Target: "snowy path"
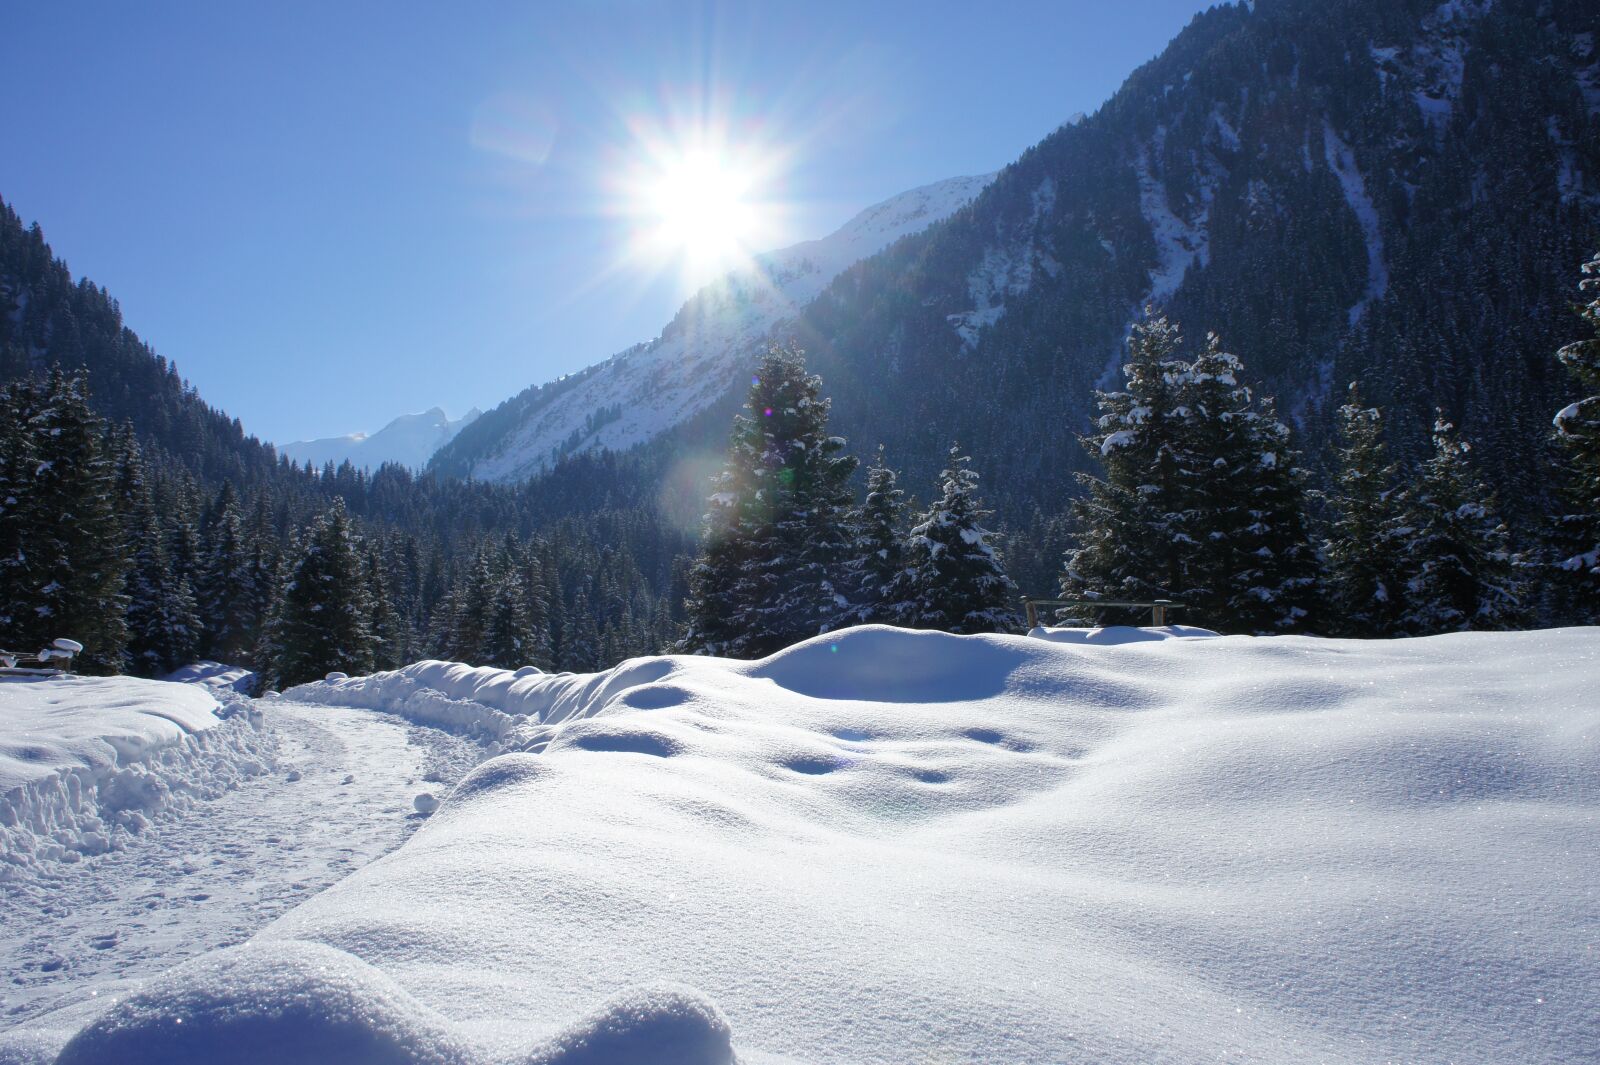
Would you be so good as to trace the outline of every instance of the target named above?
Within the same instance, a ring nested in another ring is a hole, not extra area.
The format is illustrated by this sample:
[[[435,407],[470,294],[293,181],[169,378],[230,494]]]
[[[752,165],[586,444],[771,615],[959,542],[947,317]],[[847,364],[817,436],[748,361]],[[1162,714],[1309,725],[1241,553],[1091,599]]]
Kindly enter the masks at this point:
[[[6,885],[0,900],[0,954],[7,976],[0,988],[0,1030],[79,997],[83,990],[168,969],[187,957],[240,942],[291,907],[399,846],[420,823],[411,802],[424,789],[439,795],[486,754],[477,743],[370,711],[278,701],[261,704],[276,740],[278,768],[186,816],[162,821],[124,850],[66,867],[48,878]]]

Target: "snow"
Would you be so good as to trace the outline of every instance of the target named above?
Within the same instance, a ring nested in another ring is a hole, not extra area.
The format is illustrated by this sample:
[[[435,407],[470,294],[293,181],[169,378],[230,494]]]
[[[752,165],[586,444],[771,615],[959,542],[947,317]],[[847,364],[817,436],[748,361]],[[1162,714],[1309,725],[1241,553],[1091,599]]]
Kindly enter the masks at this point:
[[[655,437],[723,398],[742,365],[752,362],[781,331],[841,273],[906,236],[923,230],[967,205],[994,178],[994,174],[950,179],[908,191],[864,210],[831,235],[760,256],[751,268],[734,273],[696,293],[658,337],[559,381],[510,400],[523,407],[514,429],[474,463],[471,475],[485,481],[516,481],[538,472],[564,453],[605,448],[621,450]]]
[[[1158,302],[1167,299],[1177,290],[1192,263],[1206,264],[1209,251],[1209,237],[1206,228],[1209,212],[1203,208],[1192,222],[1180,217],[1170,205],[1164,184],[1152,168],[1149,151],[1142,146],[1135,162],[1135,170],[1140,192],[1141,211],[1151,230],[1157,251],[1157,266],[1150,274],[1151,287],[1150,300]],[[1165,131],[1157,131],[1159,140]]]
[[[1092,628],[1058,627],[1036,627],[1027,634],[1031,637],[1056,643],[1119,646],[1124,644],[1179,639],[1216,638],[1219,634],[1211,630],[1192,626],[1170,625],[1162,627],[1111,626]]]
[[[478,743],[367,711],[277,701],[263,705],[250,734],[266,772],[232,778],[226,786],[164,809],[140,832],[122,837],[116,850],[68,864],[42,862],[14,869],[0,889],[0,957],[9,976],[0,987],[0,1027],[22,1024],[34,1031],[36,1017],[53,1010],[50,1026],[60,1026],[60,1004],[98,1001],[199,954],[244,941],[272,919],[399,845],[424,821],[412,811],[422,781],[436,782],[441,794],[487,754]],[[6,1037],[0,1034],[0,1061],[8,1061]],[[213,776],[226,766],[213,749]],[[215,737],[231,726],[226,721],[206,735]]]
[[[234,786],[238,780],[263,772],[251,715],[223,705],[202,687],[128,678],[65,677],[0,679],[0,881],[11,881],[37,868],[118,849],[166,809],[183,809]]]
[[[166,682],[197,684],[223,692],[229,691],[247,695],[255,691],[258,680],[257,674],[245,667],[203,660],[182,667],[162,678]]]
[[[1424,123],[1439,132],[1451,121],[1464,81],[1468,46],[1467,35],[1473,24],[1492,7],[1492,0],[1448,0],[1422,18],[1420,42],[1405,53],[1396,47],[1368,47],[1385,92],[1393,79],[1406,87]]]
[[[1069,630],[1066,639],[947,635],[868,626],[814,639],[758,662],[678,657],[636,660],[605,674],[568,678],[429,667],[442,695],[553,711],[558,690],[573,699],[541,754],[509,753],[478,766],[401,848],[291,911],[248,942],[94,1002],[77,1002],[4,1035],[0,1053],[20,1062],[90,1060],[193,1062],[252,1053],[277,1060],[669,1062],[890,1061],[1572,1061],[1600,1039],[1592,942],[1600,772],[1600,629],[1460,634],[1396,642],[1200,636],[1195,630]],[[357,678],[312,688],[354,692]]]
[[[1362,231],[1367,251],[1368,267],[1366,288],[1361,298],[1348,311],[1348,323],[1352,326],[1359,322],[1370,304],[1385,294],[1389,280],[1380,221],[1375,205],[1367,192],[1364,178],[1356,164],[1353,151],[1334,129],[1330,122],[1324,119],[1324,157],[1329,167],[1338,178],[1347,204],[1355,215]]]
[[[1101,446],[1101,456],[1107,456],[1112,451],[1131,444],[1135,441],[1137,434],[1132,430],[1118,430],[1107,435]]]
[[[341,436],[289,443],[278,448],[281,453],[297,463],[309,463],[318,468],[331,461],[336,467],[346,461],[357,467],[374,469],[386,463],[396,463],[411,469],[422,469],[435,453],[482,414],[475,408],[459,419],[451,420],[442,408],[435,407],[425,412],[399,416],[371,435],[359,432]]]

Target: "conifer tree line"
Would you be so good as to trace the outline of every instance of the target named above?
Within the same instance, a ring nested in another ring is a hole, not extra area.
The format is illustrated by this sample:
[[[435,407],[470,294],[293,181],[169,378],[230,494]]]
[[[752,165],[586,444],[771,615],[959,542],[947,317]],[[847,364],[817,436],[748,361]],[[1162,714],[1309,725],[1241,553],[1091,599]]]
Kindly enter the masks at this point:
[[[581,517],[562,513],[559,489],[534,500],[524,491],[417,478],[399,468],[301,470],[285,464],[283,476],[239,488],[227,479],[214,492],[158,447],[142,447],[129,427],[110,425],[92,410],[84,375],[55,370],[0,387],[0,647],[31,652],[64,635],[86,645],[78,664],[83,671],[158,676],[200,658],[250,666],[275,686],[315,679],[334,669],[360,673],[434,656],[497,666],[586,671],[663,648],[676,638],[687,540],[644,507],[589,510]]]
[[[791,345],[772,347],[753,376],[744,413],[736,417],[726,464],[716,479],[706,515],[702,553],[689,573],[688,627],[678,649],[689,652],[741,658],[760,657],[807,638],[852,624],[879,623],[938,628],[957,633],[1016,631],[1020,626],[1016,587],[1003,571],[996,535],[982,524],[988,516],[976,496],[978,477],[958,445],[952,447],[933,502],[914,522],[882,450],[867,475],[865,498],[857,504],[849,484],[858,460],[843,453],[848,442],[827,432],[829,401],[821,396],[821,378],[806,373],[803,352]]]
[[[1224,632],[1293,633],[1378,637],[1600,621],[1600,394],[1580,399],[1555,414],[1554,435],[1566,458],[1553,472],[1568,502],[1536,543],[1514,544],[1499,502],[1485,484],[1473,448],[1440,413],[1434,422],[1431,454],[1409,466],[1389,459],[1382,411],[1364,402],[1355,382],[1338,412],[1338,434],[1325,487],[1316,491],[1270,401],[1252,394],[1241,363],[1211,334],[1198,356],[1187,360],[1179,328],[1153,311],[1132,332],[1122,391],[1098,394],[1099,416],[1083,443],[1103,475],[1079,474],[1085,493],[1071,506],[1062,590],[1064,598],[1144,601],[1162,597],[1183,603],[1187,621]],[[1566,344],[1556,355],[1583,390],[1600,391],[1600,338]],[[1600,336],[1600,255],[1585,264],[1582,290],[1595,296],[1578,311]],[[1081,620],[1130,620],[1116,609],[1069,608],[1064,615]]]

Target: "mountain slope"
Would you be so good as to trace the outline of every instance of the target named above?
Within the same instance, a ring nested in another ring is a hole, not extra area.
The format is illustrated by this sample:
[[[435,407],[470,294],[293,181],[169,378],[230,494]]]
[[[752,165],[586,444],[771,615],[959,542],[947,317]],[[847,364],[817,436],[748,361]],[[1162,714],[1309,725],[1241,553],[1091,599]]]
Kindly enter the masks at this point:
[[[273,448],[244,432],[239,421],[206,404],[168,361],[157,354],[123,323],[120,307],[108,293],[85,278],[75,282],[67,264],[54,256],[37,223],[26,228],[12,206],[0,199],[0,383],[46,371],[53,366],[88,372],[91,400],[100,414],[113,421],[131,423],[144,446],[159,448],[208,481],[226,478],[245,484],[271,475],[278,462]]]
[[[330,462],[337,466],[346,461],[357,467],[374,469],[386,463],[395,463],[414,470],[424,468],[432,456],[482,413],[475,408],[459,419],[451,421],[441,408],[435,407],[425,412],[399,416],[373,434],[358,433],[287,444],[278,449],[283,455],[298,463],[310,463],[318,468]]]
[[[1114,383],[1129,322],[1147,302],[1168,307],[1195,342],[1214,329],[1318,446],[1346,382],[1360,378],[1368,398],[1389,406],[1401,452],[1421,447],[1438,406],[1477,442],[1488,474],[1502,490],[1535,501],[1545,489],[1548,422],[1567,386],[1551,355],[1579,326],[1569,310],[1578,268],[1600,237],[1600,8],[1575,0],[1429,3],[1362,0],[1267,0],[1206,11],[1092,117],[1057,131],[1004,170],[968,210],[852,269],[801,315],[801,338],[833,398],[836,429],[866,446],[883,440],[918,479],[930,478],[952,435],[974,450],[1003,515],[1021,521],[1034,506],[1048,511],[1075,490],[1069,473],[1086,465],[1074,435],[1086,426],[1095,386]]]
[[[952,179],[909,191],[862,211],[830,236],[761,256],[751,269],[737,272],[695,294],[658,338],[570,376],[524,391],[480,419],[437,454],[435,468],[448,473],[497,481],[517,480],[538,472],[565,454],[599,448],[622,449],[654,438],[720,400],[739,376],[738,367],[761,351],[774,331],[852,264],[949,215],[971,200],[993,175]]]

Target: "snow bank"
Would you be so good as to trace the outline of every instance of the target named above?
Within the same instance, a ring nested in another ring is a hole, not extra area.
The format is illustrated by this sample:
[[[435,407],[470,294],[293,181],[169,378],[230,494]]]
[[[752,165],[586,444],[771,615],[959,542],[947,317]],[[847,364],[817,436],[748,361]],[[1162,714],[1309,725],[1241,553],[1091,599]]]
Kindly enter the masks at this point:
[[[809,641],[758,663],[684,658],[645,659],[595,677],[526,677],[489,687],[501,704],[570,714],[541,754],[509,753],[475,769],[405,846],[287,914],[246,947],[278,962],[230,970],[226,996],[250,1047],[313,1036],[332,1022],[277,1006],[325,966],[344,990],[314,996],[395,1062],[460,1050],[459,1060],[633,1062],[675,1035],[668,1062],[728,1061],[728,1039],[746,1063],[960,1061],[1575,1061],[1600,1042],[1593,940],[1600,789],[1600,629],[1386,641],[1240,637],[1074,640],[956,636],[867,627]],[[211,981],[178,972],[82,1029],[85,1046],[123,1028],[160,1047]],[[486,679],[430,664],[449,699]],[[8,1045],[51,1045],[49,1017]],[[328,1060],[322,1044],[276,1061]]]
[[[622,698],[632,689],[651,684],[678,668],[671,658],[632,659],[606,672],[594,674],[546,674],[530,667],[515,671],[440,661],[426,661],[369,676],[318,681],[289,689],[282,697],[308,703],[352,706],[394,713],[416,722],[486,736],[514,750],[539,750],[565,721],[602,714],[616,704],[627,710],[641,708]]]
[[[215,662],[207,659],[181,667],[161,679],[169,682],[198,684],[213,689],[220,693],[233,692],[248,696],[255,692],[258,684],[258,675],[244,667]]]
[[[243,703],[225,709],[205,687],[123,677],[101,678],[64,676],[44,679],[8,678],[0,681],[0,882],[46,862],[71,862],[119,847],[128,833],[141,831],[153,816],[226,791],[243,778],[266,771],[259,733]]]

